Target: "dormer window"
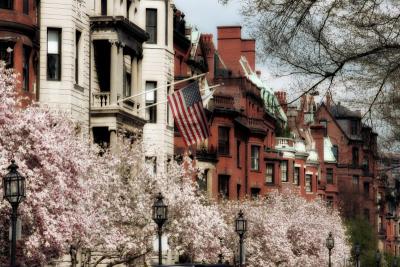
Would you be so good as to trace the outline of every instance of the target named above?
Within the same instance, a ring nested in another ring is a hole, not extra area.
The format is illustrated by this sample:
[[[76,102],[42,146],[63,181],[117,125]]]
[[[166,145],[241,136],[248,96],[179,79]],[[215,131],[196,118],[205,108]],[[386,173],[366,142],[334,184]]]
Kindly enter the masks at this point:
[[[351,135],[357,135],[358,133],[358,121],[356,120],[352,120],[351,123]]]

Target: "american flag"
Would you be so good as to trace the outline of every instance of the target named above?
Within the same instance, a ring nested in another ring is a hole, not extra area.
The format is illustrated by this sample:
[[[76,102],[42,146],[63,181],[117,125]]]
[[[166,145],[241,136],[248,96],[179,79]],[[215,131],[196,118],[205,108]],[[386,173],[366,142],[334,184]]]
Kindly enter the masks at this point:
[[[202,100],[200,93],[198,82],[196,81],[167,97],[176,123],[186,145],[187,146],[200,142],[210,136],[210,132],[206,116],[205,115]]]

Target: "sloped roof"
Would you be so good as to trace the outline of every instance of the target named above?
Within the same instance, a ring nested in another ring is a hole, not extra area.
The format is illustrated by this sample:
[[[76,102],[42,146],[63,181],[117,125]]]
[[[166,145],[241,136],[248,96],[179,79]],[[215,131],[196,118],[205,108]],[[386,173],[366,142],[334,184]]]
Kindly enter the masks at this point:
[[[336,118],[361,118],[361,115],[359,111],[353,111],[342,105],[341,106],[340,102],[336,105],[331,105],[330,110],[331,114]]]

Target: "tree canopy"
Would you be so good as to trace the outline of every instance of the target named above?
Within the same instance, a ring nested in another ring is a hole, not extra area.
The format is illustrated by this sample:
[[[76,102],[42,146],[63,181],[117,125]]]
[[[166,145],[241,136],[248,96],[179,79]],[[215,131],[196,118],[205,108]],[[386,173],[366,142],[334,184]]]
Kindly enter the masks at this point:
[[[398,119],[399,101],[398,79],[400,72],[400,2],[391,0],[368,0],[364,1],[332,0],[243,0],[242,5],[242,14],[245,19],[245,24],[251,35],[257,38],[261,58],[278,66],[277,70],[279,76],[289,75],[294,82],[293,87],[298,89],[298,94],[288,102],[296,101],[304,92],[319,91],[321,96],[332,92],[336,100],[350,100],[353,107],[362,109],[365,117],[372,124],[380,124],[372,118],[379,118],[393,126],[391,136],[396,138],[399,123]],[[220,0],[225,4],[231,0]],[[395,109],[395,114],[391,113]]]

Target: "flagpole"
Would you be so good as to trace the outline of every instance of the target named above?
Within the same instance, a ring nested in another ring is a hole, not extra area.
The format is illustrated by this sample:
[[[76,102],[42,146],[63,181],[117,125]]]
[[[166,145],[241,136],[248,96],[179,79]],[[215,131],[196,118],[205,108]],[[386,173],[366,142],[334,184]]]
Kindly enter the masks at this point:
[[[140,93],[124,98],[117,101],[117,103],[119,103],[127,100],[133,98],[140,96],[147,93],[153,92],[159,89],[163,88],[167,86],[174,85],[194,79],[199,78],[206,75],[208,72],[207,73],[203,73],[198,75],[192,76],[188,78],[178,81],[172,83],[168,83],[165,85],[160,86],[150,90],[145,90]]]
[[[165,101],[158,102],[144,107],[142,107],[136,110],[138,111],[148,108],[162,104],[166,103],[169,101],[167,100]],[[208,87],[208,89],[212,89],[223,85],[224,84],[218,84],[216,85],[215,85]],[[207,88],[203,89],[201,89],[200,92],[207,90]],[[216,90],[215,88],[214,92]]]

